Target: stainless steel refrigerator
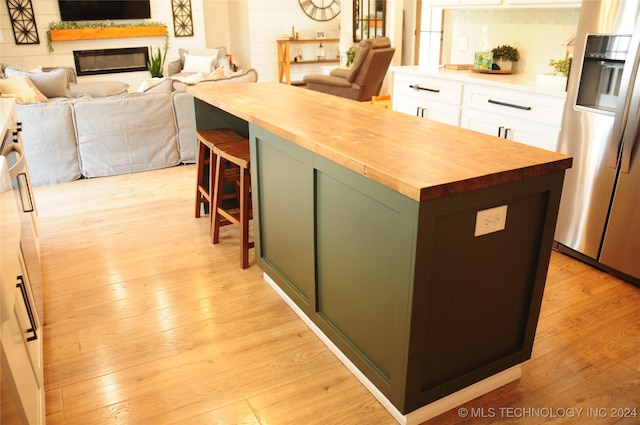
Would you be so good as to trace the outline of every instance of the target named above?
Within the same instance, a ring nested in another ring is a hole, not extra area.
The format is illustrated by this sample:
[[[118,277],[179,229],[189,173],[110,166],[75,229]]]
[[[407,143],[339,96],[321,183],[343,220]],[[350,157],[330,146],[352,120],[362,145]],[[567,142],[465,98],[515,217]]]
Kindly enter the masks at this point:
[[[640,98],[640,79],[638,75],[640,35],[640,0],[583,0],[567,89],[567,97],[558,147],[558,151],[574,156],[573,166],[566,175],[555,236],[558,250],[570,254],[619,276],[636,285],[640,285],[640,145],[638,138]]]

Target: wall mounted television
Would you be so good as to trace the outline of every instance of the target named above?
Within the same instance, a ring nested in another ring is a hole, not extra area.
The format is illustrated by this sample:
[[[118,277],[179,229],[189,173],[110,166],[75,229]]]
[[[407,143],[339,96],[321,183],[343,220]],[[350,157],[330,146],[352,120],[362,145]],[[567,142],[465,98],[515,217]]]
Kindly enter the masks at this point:
[[[139,19],[150,18],[150,0],[58,0],[60,11],[62,21],[108,20]]]

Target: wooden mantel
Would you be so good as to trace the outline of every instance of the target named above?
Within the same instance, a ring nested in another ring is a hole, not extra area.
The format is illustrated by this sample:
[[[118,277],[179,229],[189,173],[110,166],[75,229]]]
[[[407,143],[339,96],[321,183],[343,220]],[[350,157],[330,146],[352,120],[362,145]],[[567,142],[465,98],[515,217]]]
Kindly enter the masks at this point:
[[[122,38],[142,37],[163,36],[167,35],[167,28],[163,25],[144,25],[142,26],[116,27],[77,28],[77,29],[55,29],[50,30],[50,35],[51,41],[65,41],[82,40],[99,39]]]

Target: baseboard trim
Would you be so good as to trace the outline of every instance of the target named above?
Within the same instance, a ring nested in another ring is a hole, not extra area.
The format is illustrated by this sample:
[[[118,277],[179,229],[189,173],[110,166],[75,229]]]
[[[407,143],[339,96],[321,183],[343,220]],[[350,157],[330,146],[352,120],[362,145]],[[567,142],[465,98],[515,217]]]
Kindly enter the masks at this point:
[[[264,279],[289,306],[347,368],[401,425],[417,425],[489,392],[516,380],[521,377],[521,364],[516,365],[460,390],[406,414],[402,414],[386,397],[339,349],[266,273],[263,274]]]

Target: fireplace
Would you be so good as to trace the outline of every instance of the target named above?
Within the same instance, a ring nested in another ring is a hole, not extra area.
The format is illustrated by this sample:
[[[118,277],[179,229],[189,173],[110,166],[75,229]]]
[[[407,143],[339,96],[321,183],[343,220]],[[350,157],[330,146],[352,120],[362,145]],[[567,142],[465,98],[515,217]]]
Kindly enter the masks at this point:
[[[73,51],[77,76],[114,73],[143,71],[147,71],[146,65],[149,58],[148,48],[144,47],[137,47],[133,48],[125,48]]]

